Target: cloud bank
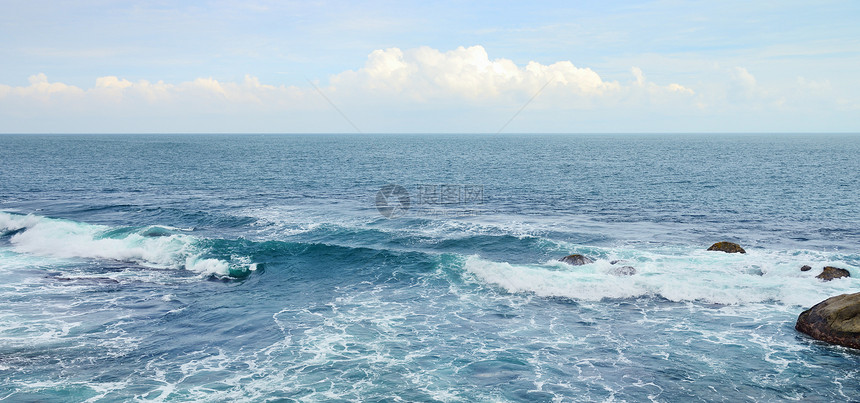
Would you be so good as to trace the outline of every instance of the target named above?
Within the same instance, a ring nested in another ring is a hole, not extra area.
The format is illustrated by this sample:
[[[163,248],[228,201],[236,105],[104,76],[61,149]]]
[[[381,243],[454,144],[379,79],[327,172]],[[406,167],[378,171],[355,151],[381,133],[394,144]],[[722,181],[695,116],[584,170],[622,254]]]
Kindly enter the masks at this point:
[[[648,80],[641,68],[630,67],[630,75],[609,80],[590,68],[577,66],[569,60],[545,64],[534,61],[519,65],[506,58],[491,59],[484,47],[474,46],[445,51],[426,47],[402,50],[396,47],[371,51],[363,67],[335,74],[325,83],[297,85],[269,85],[250,75],[237,82],[205,78],[176,83],[129,79],[113,76],[97,77],[92,87],[84,88],[50,80],[41,72],[30,77],[27,86],[0,85],[0,132],[64,131],[69,132],[133,131],[138,132],[160,131],[303,132],[353,131],[333,113],[333,107],[356,115],[355,121],[366,131],[491,131],[531,99],[516,131],[625,131],[694,130],[696,120],[730,119],[730,114],[753,107],[771,113],[804,108],[803,99],[818,99],[818,108],[824,97],[814,98],[808,94],[828,94],[832,84],[799,78],[795,94],[776,94],[766,90],[748,70],[740,66],[721,70],[723,81],[686,84],[678,82],[656,83]],[[853,103],[843,100],[841,108]]]
[[[606,82],[595,72],[588,68],[579,68],[569,61],[562,61],[547,65],[532,61],[521,67],[507,59],[490,59],[485,49],[479,45],[467,48],[461,47],[447,52],[425,47],[405,51],[395,48],[373,51],[362,69],[344,72],[333,77],[331,82],[334,87],[341,86],[396,94],[420,101],[440,98],[459,97],[469,100],[482,100],[495,99],[501,96],[519,97],[532,95],[545,85],[560,89],[571,96],[587,97],[603,95],[620,90],[618,82]]]

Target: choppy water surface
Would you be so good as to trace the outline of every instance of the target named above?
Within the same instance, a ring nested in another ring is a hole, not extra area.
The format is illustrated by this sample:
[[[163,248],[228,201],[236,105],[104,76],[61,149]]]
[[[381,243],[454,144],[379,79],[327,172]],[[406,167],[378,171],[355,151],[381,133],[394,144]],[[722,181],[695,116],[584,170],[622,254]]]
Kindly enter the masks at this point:
[[[333,401],[554,401],[609,400],[629,401],[854,400],[860,395],[860,354],[811,340],[792,329],[798,313],[828,296],[860,291],[856,277],[823,283],[814,278],[825,264],[843,267],[860,277],[860,214],[856,201],[860,188],[860,135],[301,135],[275,136],[220,135],[0,136],[0,302],[0,397],[10,401]],[[719,239],[740,242],[748,253],[744,255],[704,251]],[[571,252],[585,254],[597,262],[576,268],[556,261]],[[394,209],[377,209],[379,190],[391,183],[403,192],[383,199]],[[615,259],[637,269],[634,276],[613,276]],[[804,263],[816,269],[801,273]]]

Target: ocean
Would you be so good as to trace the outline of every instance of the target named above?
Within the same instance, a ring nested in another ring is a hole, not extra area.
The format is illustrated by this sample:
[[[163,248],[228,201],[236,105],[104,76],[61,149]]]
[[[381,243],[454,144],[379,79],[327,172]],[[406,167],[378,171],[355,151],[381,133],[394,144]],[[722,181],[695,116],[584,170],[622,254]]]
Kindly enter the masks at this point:
[[[5,401],[268,401],[502,401],[847,401],[860,399],[860,353],[814,340],[794,330],[797,314],[829,296],[860,291],[860,208],[860,136],[846,134],[382,135],[151,135],[0,135],[0,397]],[[826,264],[848,269],[854,277],[824,282],[814,278]],[[714,241],[735,241],[747,250],[746,255],[705,251]],[[593,258],[593,264],[573,267],[557,260],[574,252]],[[633,276],[616,275],[618,264],[635,267]]]

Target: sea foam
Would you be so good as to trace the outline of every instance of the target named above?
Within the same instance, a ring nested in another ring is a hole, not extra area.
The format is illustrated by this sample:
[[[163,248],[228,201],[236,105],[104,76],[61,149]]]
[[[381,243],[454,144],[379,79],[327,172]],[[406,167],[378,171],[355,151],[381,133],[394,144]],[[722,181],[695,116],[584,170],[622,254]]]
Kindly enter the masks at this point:
[[[198,246],[199,239],[190,235],[176,234],[174,228],[163,226],[149,226],[141,228],[117,228],[33,215],[22,215],[0,212],[0,233],[15,232],[9,240],[13,251],[18,253],[59,258],[85,258],[115,260],[133,263],[156,268],[182,268],[202,274],[212,274],[225,276],[231,274],[231,264],[223,260],[202,257],[208,251]]]
[[[625,261],[617,264],[635,266],[637,273],[631,276],[617,276],[612,274],[610,259],[600,259],[594,263],[582,266],[572,266],[554,260],[537,264],[525,265],[488,260],[475,255],[465,258],[463,265],[464,270],[483,282],[491,284],[512,293],[529,293],[544,297],[561,297],[590,301],[645,297],[658,297],[673,301],[692,301],[722,304],[739,304],[765,302],[775,302],[789,305],[808,306],[833,295],[856,289],[856,279],[850,278],[824,282],[814,278],[821,270],[802,272],[798,269],[805,263],[821,268],[825,265],[837,265],[856,272],[855,268],[834,256],[817,252],[757,251],[746,254],[730,254],[678,248],[655,251],[642,251],[607,247],[604,256],[623,256]]]

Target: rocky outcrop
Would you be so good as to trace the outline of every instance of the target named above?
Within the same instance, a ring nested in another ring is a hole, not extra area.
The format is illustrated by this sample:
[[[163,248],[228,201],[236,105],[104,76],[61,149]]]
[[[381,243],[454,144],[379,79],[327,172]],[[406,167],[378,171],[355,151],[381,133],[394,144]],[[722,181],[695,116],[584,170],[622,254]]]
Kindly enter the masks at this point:
[[[819,340],[834,344],[860,349],[860,293],[835,296],[821,302],[799,315],[795,328],[799,331]]]
[[[820,274],[815,277],[821,279],[825,281],[829,281],[833,279],[845,277],[850,277],[850,272],[847,270],[831,266],[826,266]]]
[[[595,261],[583,255],[579,254],[572,254],[559,259],[559,261],[572,265],[577,266],[582,265],[589,264]]]
[[[804,272],[812,269],[812,267],[808,265],[805,265],[801,267],[800,270]]]
[[[717,242],[711,246],[706,250],[711,251],[720,251],[728,253],[739,253],[746,254],[745,250],[739,245],[735,243],[729,242]]]
[[[620,276],[630,276],[636,274],[637,272],[635,268],[631,266],[622,266],[618,267],[613,267],[609,270],[609,274]]]

